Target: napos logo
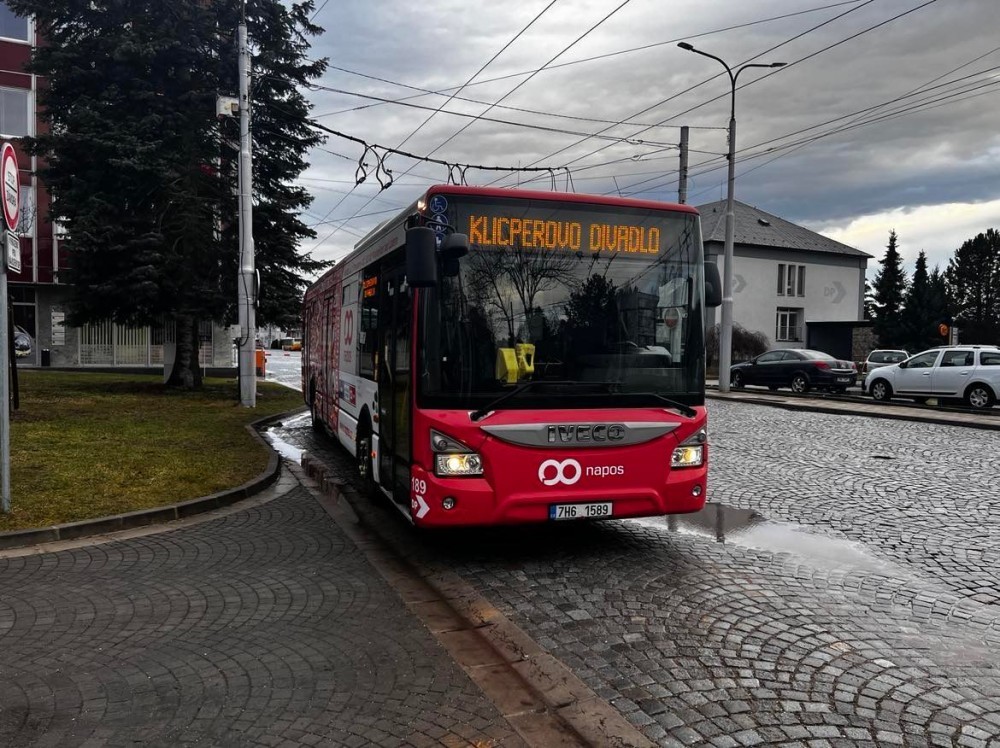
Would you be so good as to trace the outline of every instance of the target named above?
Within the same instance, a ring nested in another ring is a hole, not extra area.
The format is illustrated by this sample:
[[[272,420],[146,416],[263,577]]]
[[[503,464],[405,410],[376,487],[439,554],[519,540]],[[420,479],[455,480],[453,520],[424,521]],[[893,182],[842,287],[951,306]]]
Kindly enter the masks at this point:
[[[550,486],[559,484],[570,485],[576,484],[584,474],[591,477],[602,478],[613,476],[622,476],[626,473],[623,465],[588,466],[584,469],[576,459],[569,459],[561,461],[549,459],[540,464],[538,471],[538,478],[543,485]]]

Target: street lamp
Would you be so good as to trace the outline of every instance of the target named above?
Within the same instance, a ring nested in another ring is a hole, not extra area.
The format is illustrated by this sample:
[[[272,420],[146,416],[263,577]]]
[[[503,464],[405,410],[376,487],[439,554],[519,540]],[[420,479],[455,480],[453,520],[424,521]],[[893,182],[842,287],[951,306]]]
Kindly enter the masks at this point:
[[[727,202],[725,232],[722,311],[719,347],[719,390],[727,393],[730,389],[729,375],[732,349],[733,301],[732,293],[733,275],[734,211],[735,155],[736,129],[735,108],[736,83],[739,75],[743,70],[750,68],[775,68],[785,66],[784,61],[764,64],[750,63],[742,65],[734,72],[724,60],[716,56],[697,49],[687,42],[682,42],[677,45],[683,49],[712,59],[722,64],[730,78],[731,86],[731,114],[729,124],[728,176]]]

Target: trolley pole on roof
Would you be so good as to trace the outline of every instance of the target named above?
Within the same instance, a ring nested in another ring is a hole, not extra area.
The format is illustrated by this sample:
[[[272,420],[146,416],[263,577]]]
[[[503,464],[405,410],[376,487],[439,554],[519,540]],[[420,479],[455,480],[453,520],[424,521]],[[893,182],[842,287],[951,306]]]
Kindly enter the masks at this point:
[[[244,407],[256,407],[256,379],[255,356],[256,327],[255,312],[257,294],[252,219],[252,174],[249,79],[250,71],[246,19],[246,4],[244,0],[241,22],[238,27],[239,65],[240,150],[239,157],[239,219],[240,255],[238,287],[238,308],[240,332],[239,357],[240,401]]]

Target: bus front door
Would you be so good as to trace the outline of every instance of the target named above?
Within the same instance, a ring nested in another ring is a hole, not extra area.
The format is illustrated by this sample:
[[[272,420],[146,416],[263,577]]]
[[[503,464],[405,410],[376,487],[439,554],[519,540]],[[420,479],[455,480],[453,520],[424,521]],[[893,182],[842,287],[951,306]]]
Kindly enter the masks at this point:
[[[384,272],[381,281],[381,300],[380,319],[385,320],[377,379],[378,385],[379,432],[378,469],[379,483],[392,494],[393,500],[402,506],[408,506],[409,495],[411,452],[410,413],[410,349],[412,318],[412,304],[410,294],[405,284],[404,268],[398,267]]]

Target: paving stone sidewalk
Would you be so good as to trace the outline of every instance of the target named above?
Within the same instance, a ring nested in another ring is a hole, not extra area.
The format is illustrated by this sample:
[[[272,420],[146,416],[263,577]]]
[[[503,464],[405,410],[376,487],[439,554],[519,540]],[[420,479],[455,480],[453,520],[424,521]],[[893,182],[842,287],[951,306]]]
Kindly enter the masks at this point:
[[[285,478],[275,487],[280,495],[270,501],[181,529],[41,555],[0,556],[0,746],[232,745],[463,746],[522,745],[514,730],[405,606],[314,499],[296,480]]]

